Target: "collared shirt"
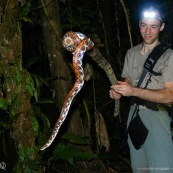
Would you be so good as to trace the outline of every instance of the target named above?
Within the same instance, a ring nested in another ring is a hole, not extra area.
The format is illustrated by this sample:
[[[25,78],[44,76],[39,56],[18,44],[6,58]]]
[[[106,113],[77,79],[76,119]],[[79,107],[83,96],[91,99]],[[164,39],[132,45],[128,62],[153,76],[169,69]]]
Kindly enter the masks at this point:
[[[145,54],[141,54],[140,50],[141,44],[131,48],[128,50],[126,55],[123,69],[122,74],[122,78],[127,78],[131,80],[134,87],[135,86],[136,86],[139,80],[143,70],[144,63],[148,56],[150,52],[149,52]],[[147,88],[150,89],[163,89],[166,82],[170,82],[173,81],[173,51],[172,49],[168,49],[160,58],[156,64],[153,70],[157,72],[161,73],[161,76],[152,76],[151,79],[151,83],[148,84]],[[149,79],[149,74],[147,74],[143,81],[141,85],[141,87],[145,87],[148,77]]]

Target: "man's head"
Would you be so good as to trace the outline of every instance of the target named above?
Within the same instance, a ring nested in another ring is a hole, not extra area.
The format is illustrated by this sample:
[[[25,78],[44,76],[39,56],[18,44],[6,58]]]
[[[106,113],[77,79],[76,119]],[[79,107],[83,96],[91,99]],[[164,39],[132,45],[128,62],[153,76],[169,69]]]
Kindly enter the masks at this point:
[[[165,25],[164,21],[164,17],[162,16],[160,11],[156,8],[154,7],[150,7],[143,10],[140,16],[140,21],[139,23],[141,35],[144,41],[144,43],[149,44],[157,43],[159,37],[159,33],[163,30]]]

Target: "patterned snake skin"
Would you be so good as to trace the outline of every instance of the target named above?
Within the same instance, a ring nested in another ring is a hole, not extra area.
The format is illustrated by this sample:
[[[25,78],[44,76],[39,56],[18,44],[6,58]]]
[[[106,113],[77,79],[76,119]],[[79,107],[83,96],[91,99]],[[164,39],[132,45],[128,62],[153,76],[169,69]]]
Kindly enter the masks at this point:
[[[75,75],[75,83],[73,87],[68,94],[65,99],[63,105],[60,116],[57,121],[54,128],[52,133],[50,137],[43,147],[42,146],[40,150],[43,150],[50,146],[53,141],[58,133],[59,130],[62,124],[65,120],[67,116],[69,109],[73,99],[81,89],[83,87],[84,81],[84,75],[82,65],[82,60],[85,52],[92,49],[94,47],[94,43],[87,37],[83,34],[82,33],[69,31],[64,36],[63,42],[63,46],[69,51],[73,53],[73,68]]]

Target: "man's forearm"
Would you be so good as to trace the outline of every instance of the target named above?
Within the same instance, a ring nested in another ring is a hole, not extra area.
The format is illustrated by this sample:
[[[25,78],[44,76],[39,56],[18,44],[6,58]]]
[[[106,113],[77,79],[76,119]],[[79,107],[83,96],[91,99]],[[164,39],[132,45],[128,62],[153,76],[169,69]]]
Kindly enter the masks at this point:
[[[111,89],[115,91],[117,93],[121,94],[123,96],[133,96],[149,101],[159,103],[173,103],[173,82],[168,82],[164,84],[164,88],[162,89],[158,89],[154,90],[150,89],[146,89],[135,87],[131,85],[127,82],[125,82],[119,81],[117,85],[115,85],[111,86]]]
[[[133,96],[149,101],[159,103],[169,103],[173,102],[173,98],[171,97],[170,96],[168,91],[165,90],[167,89],[153,90],[140,88],[136,88],[136,86],[134,89]]]

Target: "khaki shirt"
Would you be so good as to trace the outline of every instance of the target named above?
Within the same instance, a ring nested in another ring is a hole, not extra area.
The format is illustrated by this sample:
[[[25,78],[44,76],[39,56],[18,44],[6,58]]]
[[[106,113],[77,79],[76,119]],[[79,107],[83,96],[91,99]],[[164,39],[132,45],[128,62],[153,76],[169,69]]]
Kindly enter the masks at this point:
[[[140,48],[141,44],[140,44],[128,50],[126,55],[123,69],[121,77],[130,79],[132,82],[133,86],[136,86],[139,80],[143,70],[143,67],[144,63],[148,56],[150,52],[149,52],[146,54],[142,55],[140,52]],[[168,49],[160,58],[156,64],[153,70],[157,72],[161,73],[161,76],[154,76],[154,74],[151,78],[151,83],[148,84],[147,88],[150,89],[160,89],[164,88],[164,83],[173,81],[173,51],[172,49]],[[146,84],[148,77],[149,79],[149,74],[147,74],[142,83],[141,86],[142,87],[144,88]]]

